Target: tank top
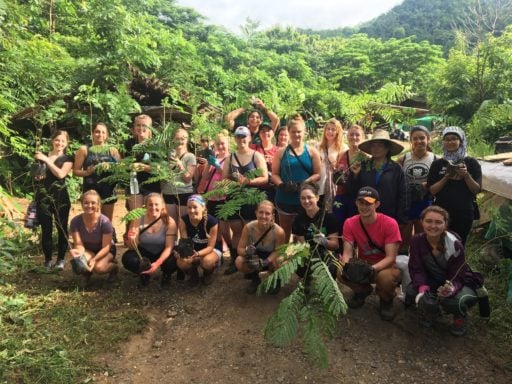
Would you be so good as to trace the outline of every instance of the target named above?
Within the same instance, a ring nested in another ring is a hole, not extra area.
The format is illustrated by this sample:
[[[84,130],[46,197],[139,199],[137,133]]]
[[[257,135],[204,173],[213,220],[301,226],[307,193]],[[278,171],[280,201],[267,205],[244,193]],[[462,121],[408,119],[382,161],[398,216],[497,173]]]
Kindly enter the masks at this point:
[[[115,163],[117,160],[112,156],[110,152],[110,148],[108,148],[108,151],[102,152],[90,151],[91,146],[89,143],[87,146],[87,155],[85,159],[82,168],[86,169],[90,166],[94,166],[104,162],[105,163]],[[110,175],[110,172],[102,172],[99,174],[95,172],[88,176],[84,177],[83,181],[84,185],[90,185],[98,183],[102,179]]]
[[[252,155],[251,159],[248,164],[243,165],[237,164],[239,165],[234,165],[233,161],[234,157],[236,159],[234,153],[230,154],[230,159],[231,173],[236,172],[241,173],[239,174],[244,175],[247,173],[252,170],[257,169],[257,166],[254,159],[255,159],[255,152],[256,154],[255,150]],[[237,162],[238,164],[238,159]]]
[[[275,249],[276,237],[275,231],[275,227],[270,230],[262,240],[256,246],[256,250],[258,255],[265,258],[269,256]],[[258,241],[261,235],[257,237],[255,235],[255,228],[258,222],[254,221],[248,224],[249,236],[249,240],[248,244],[253,244]]]
[[[158,231],[151,233],[147,230],[140,234],[139,239],[139,247],[143,248],[149,252],[153,254],[160,254],[165,247],[166,239],[166,235],[167,229],[166,225],[162,221],[162,224]],[[139,227],[139,231],[142,231],[144,227],[144,216],[143,216]]]
[[[306,144],[304,145],[303,153],[298,156],[304,167],[301,164],[295,155],[291,151],[289,145],[287,146],[280,163],[280,176],[283,182],[292,181],[292,182],[301,183],[305,180],[310,177],[313,172],[313,166],[311,157]],[[275,199],[277,203],[292,205],[300,205],[299,192],[291,193],[286,193],[278,188],[277,190]]]

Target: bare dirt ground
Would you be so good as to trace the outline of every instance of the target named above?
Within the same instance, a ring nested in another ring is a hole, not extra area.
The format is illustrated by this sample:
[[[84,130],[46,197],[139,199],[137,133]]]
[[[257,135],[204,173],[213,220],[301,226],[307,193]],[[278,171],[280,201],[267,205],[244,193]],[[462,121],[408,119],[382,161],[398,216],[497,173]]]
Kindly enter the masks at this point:
[[[482,336],[472,326],[465,337],[457,338],[450,335],[447,327],[449,319],[444,319],[429,330],[420,326],[413,311],[404,311],[400,301],[394,300],[399,315],[391,322],[382,321],[377,314],[377,297],[371,294],[364,307],[358,310],[351,310],[339,320],[336,338],[328,342],[331,366],[325,370],[319,369],[306,358],[298,342],[287,348],[274,348],[263,339],[263,330],[269,316],[293,289],[294,285],[287,286],[277,296],[249,296],[244,291],[248,281],[240,274],[224,276],[220,267],[212,285],[192,288],[185,282],[177,282],[174,275],[170,287],[160,288],[159,276],[155,276],[148,287],[138,288],[138,279],[125,271],[121,271],[118,282],[113,285],[105,284],[104,277],[94,277],[90,290],[121,290],[129,294],[120,296],[132,298],[123,305],[136,306],[149,317],[149,324],[145,332],[132,336],[127,343],[114,346],[96,359],[100,369],[92,376],[93,382],[137,384],[170,383],[357,383],[512,383],[512,372],[502,368],[504,362],[494,355]],[[116,205],[115,223],[119,234],[125,232],[119,218],[124,214],[123,201]],[[476,308],[471,314],[471,322],[476,323],[481,321]],[[71,277],[68,264],[60,284]],[[350,289],[342,287],[343,293],[350,294]],[[118,248],[118,261],[123,250]],[[72,216],[80,210],[75,208]]]

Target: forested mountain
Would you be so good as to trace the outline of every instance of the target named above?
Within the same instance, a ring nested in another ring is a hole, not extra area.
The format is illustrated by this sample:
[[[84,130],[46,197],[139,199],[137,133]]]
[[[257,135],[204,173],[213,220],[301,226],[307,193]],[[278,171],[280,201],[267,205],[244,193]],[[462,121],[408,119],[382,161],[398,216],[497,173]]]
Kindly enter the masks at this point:
[[[490,32],[496,35],[502,33],[505,27],[512,22],[512,2],[507,0],[405,0],[387,12],[372,20],[357,26],[346,27],[332,30],[317,31],[305,30],[306,33],[318,34],[322,37],[350,36],[356,33],[364,33],[370,36],[383,39],[400,38],[415,35],[418,42],[425,40],[444,47],[445,52],[454,45],[455,39],[454,29],[471,30],[472,34]]]

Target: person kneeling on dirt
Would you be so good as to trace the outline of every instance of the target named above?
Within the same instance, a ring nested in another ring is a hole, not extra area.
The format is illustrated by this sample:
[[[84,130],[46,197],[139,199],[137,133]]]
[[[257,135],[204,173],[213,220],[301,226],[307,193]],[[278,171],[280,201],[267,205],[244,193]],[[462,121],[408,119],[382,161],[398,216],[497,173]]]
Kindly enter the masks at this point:
[[[176,251],[178,268],[190,276],[190,283],[195,286],[199,281],[199,273],[198,268],[201,267],[203,271],[202,280],[203,284],[207,285],[212,282],[214,270],[219,264],[222,256],[221,243],[217,242],[218,220],[207,212],[206,203],[202,196],[196,194],[189,197],[187,203],[187,214],[180,217],[179,226],[180,239]]]
[[[432,326],[434,321],[441,314],[440,307],[448,314],[453,314],[453,322],[450,328],[450,332],[457,337],[465,334],[467,326],[467,309],[479,302],[479,297],[484,295],[477,295],[475,289],[485,294],[486,290],[483,286],[483,277],[478,273],[471,271],[465,260],[464,248],[459,237],[447,229],[449,218],[448,212],[439,206],[430,206],[423,210],[420,218],[425,233],[416,234],[412,239],[410,249],[409,270],[412,282],[408,287],[406,293],[406,305],[417,304],[421,325],[428,327]],[[490,314],[488,301],[480,300],[480,315],[487,318]]]
[[[400,281],[400,271],[395,265],[396,258],[401,238],[397,222],[392,218],[376,211],[379,206],[379,193],[372,187],[363,187],[357,192],[356,203],[359,214],[346,220],[343,229],[343,248],[341,281],[352,289],[354,293],[347,303],[350,308],[355,309],[363,306],[366,298],[373,290],[371,283],[376,285],[376,292],[380,300],[379,312],[382,319],[389,321],[394,318],[393,299],[395,295],[395,290]],[[357,244],[358,255],[354,255],[354,249]]]
[[[101,199],[98,193],[94,190],[90,190],[82,194],[81,202],[83,213],[73,218],[70,223],[70,232],[73,239],[73,246],[70,252],[72,259],[71,263],[75,273],[84,275],[86,284],[88,283],[93,272],[100,274],[109,274],[109,281],[114,280],[117,275],[118,267],[115,261],[116,248],[113,242],[113,235],[114,229],[109,219],[100,212],[101,208]]]
[[[264,200],[257,206],[256,213],[256,220],[249,222],[243,229],[237,250],[238,254],[235,263],[237,269],[248,276],[252,280],[246,291],[249,294],[254,294],[261,280],[259,273],[262,271],[274,271],[276,266],[276,260],[277,254],[275,250],[283,244],[285,237],[284,230],[274,222],[274,204],[268,200]],[[270,293],[274,294],[278,292],[279,286]]]
[[[140,276],[140,282],[142,286],[146,286],[149,282],[152,276],[160,267],[162,271],[162,285],[168,284],[171,278],[171,274],[177,270],[176,260],[172,253],[177,234],[177,227],[175,221],[168,215],[163,197],[158,193],[151,193],[146,196],[144,200],[146,211],[145,215],[134,221],[128,233],[128,245],[129,249],[123,254],[122,261],[124,267],[128,270]]]

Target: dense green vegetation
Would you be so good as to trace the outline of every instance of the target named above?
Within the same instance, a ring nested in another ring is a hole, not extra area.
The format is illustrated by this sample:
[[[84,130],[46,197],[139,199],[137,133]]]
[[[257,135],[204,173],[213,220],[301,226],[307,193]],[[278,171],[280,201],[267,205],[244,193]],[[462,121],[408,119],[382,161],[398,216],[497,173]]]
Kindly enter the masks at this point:
[[[243,37],[235,36],[218,27],[206,26],[196,11],[177,6],[173,0],[93,0],[80,2],[68,0],[0,0],[0,190],[24,195],[31,190],[26,171],[28,162],[32,160],[36,138],[41,132],[46,139],[55,128],[66,128],[74,140],[73,147],[89,141],[91,123],[104,120],[111,128],[114,146],[126,138],[132,114],[149,105],[164,105],[167,110],[185,112],[195,131],[212,133],[222,128],[224,114],[235,107],[246,106],[251,95],[257,95],[283,119],[298,110],[318,121],[335,116],[347,122],[361,122],[369,131],[380,121],[406,121],[414,116],[414,110],[397,111],[384,105],[401,103],[408,99],[426,101],[433,112],[443,116],[444,123],[461,124],[468,132],[474,152],[479,144],[485,150],[499,136],[512,131],[512,29],[509,11],[512,7],[504,8],[493,28],[483,28],[490,6],[511,4],[505,1],[428,1],[408,0],[385,15],[359,27],[331,32],[300,31],[292,28],[278,28],[262,31],[253,22],[246,23]],[[0,375],[21,382],[74,382],[88,368],[76,362],[88,358],[102,346],[85,347],[88,328],[73,327],[73,338],[64,339],[61,327],[68,323],[79,324],[88,317],[87,306],[93,302],[101,309],[96,320],[106,323],[112,307],[121,316],[132,317],[124,329],[116,329],[105,343],[114,342],[143,326],[143,316],[115,306],[116,292],[109,297],[84,297],[77,291],[19,292],[13,284],[19,283],[10,273],[21,270],[20,277],[34,266],[20,254],[33,255],[35,248],[26,234],[2,220],[0,231],[0,326],[3,338],[0,344]],[[510,306],[502,305],[490,328],[504,340],[510,340],[510,322],[499,320],[510,318]],[[507,265],[485,271],[496,276],[491,282],[494,306],[503,301],[503,285],[507,275]],[[170,138],[173,127],[159,121],[160,139]],[[40,326],[52,326],[48,333],[38,332]],[[476,25],[469,20],[483,21]]]

